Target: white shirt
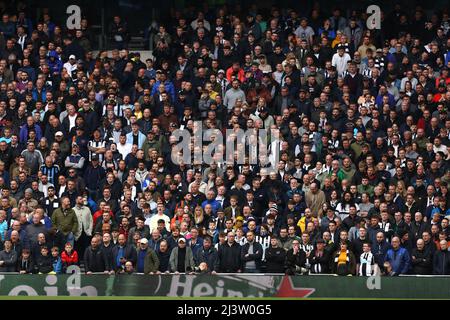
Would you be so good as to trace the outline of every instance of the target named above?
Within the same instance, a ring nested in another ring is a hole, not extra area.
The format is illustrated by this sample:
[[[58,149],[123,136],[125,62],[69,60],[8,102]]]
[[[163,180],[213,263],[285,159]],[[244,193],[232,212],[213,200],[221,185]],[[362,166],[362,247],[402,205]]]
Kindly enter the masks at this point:
[[[337,53],[335,53],[332,58],[332,66],[336,67],[336,70],[339,76],[343,76],[345,71],[347,70],[347,62],[351,60],[351,58],[349,54],[348,53],[344,53],[342,57]]]
[[[117,143],[117,149],[120,154],[121,154],[123,159],[130,153],[131,153],[132,145],[128,143],[123,144]]]
[[[77,69],[77,65],[76,63],[72,65],[72,64],[69,63],[71,62],[66,62],[63,66],[67,71],[70,76],[72,76],[72,72]]]

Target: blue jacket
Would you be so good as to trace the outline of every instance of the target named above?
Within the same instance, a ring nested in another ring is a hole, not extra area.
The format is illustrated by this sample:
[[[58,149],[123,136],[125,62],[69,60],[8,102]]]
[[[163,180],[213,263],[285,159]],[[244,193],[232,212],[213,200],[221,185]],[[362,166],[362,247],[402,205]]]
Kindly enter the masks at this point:
[[[221,203],[214,199],[212,200],[207,200],[203,201],[202,206],[203,210],[207,204],[210,204],[212,208],[213,213],[216,214],[217,210],[221,208]]]
[[[34,101],[42,101],[44,104],[46,101],[46,89],[44,88],[42,88],[40,96],[39,97],[39,93],[36,87],[32,91],[32,97]]]
[[[385,262],[386,261],[390,263],[392,267],[392,271],[396,273],[397,274],[405,274],[409,271],[410,267],[410,256],[408,252],[405,248],[400,247],[397,251],[392,248],[387,251]]]
[[[194,257],[196,256],[198,251],[203,247],[203,239],[200,237],[198,237],[196,243],[193,245],[191,242],[191,240],[188,240],[188,244],[192,250]]]
[[[146,138],[146,136],[144,134],[139,131],[138,136],[138,148],[141,149],[144,142]],[[131,132],[127,134],[126,135],[127,140],[126,143],[134,144],[133,143],[133,133]]]
[[[62,261],[60,257],[56,257],[58,258],[54,258],[53,263],[53,271],[58,274],[62,273]]]
[[[20,142],[25,143],[28,141],[28,125],[26,124],[21,127],[19,135],[20,141]],[[39,125],[35,124],[34,127],[34,129],[36,133],[36,139],[39,140],[42,138],[42,133],[41,129]]]
[[[175,88],[172,82],[167,80],[164,82],[166,92],[169,94],[173,102],[176,99]],[[153,85],[151,94],[152,96],[156,93],[158,92],[158,88],[161,83],[162,82],[158,81]]]
[[[48,65],[52,74],[56,72],[57,73],[59,74],[61,71],[63,67],[63,64],[55,50],[51,50],[49,54],[47,60]]]

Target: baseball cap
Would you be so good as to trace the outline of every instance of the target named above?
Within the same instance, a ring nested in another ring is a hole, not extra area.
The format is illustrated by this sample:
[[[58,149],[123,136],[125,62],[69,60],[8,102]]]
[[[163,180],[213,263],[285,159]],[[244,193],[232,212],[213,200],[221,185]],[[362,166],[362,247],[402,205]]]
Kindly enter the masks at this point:
[[[186,243],[186,242],[185,238],[180,238],[179,240],[178,238],[178,243],[182,242]]]
[[[73,54],[69,56],[69,59],[74,59],[75,60],[76,59],[75,54],[74,56]]]
[[[224,73],[226,72],[222,69],[221,69],[217,72],[220,73]]]
[[[98,155],[94,153],[94,155],[93,153],[91,157],[92,161],[98,161],[99,160],[99,156]]]
[[[147,238],[143,238],[138,241],[142,244],[147,244],[148,243],[148,239]]]
[[[25,193],[33,193],[32,189],[31,188],[27,188],[25,191]]]
[[[62,131],[59,131],[55,133],[55,136],[63,136],[64,135]]]

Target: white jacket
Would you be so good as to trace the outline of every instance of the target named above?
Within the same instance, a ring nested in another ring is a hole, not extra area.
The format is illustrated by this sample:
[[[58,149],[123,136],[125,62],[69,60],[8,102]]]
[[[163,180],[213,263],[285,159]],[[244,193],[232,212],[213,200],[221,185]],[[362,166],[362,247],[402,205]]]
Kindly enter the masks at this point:
[[[88,236],[92,236],[93,224],[93,220],[91,212],[91,210],[86,206],[78,207],[76,206],[72,208],[75,212],[77,216],[78,220],[78,230],[74,236],[75,236],[75,240],[78,240],[81,235],[83,230]]]

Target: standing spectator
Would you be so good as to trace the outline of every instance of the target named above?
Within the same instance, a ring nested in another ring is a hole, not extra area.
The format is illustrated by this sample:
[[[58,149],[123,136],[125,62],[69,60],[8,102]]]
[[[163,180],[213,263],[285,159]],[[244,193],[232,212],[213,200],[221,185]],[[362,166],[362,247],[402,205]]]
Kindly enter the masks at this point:
[[[75,241],[75,245],[80,256],[84,256],[84,251],[89,245],[92,234],[93,228],[93,222],[91,210],[84,204],[84,200],[83,196],[77,196],[76,200],[76,204],[73,208],[78,220],[78,229],[74,235]]]
[[[400,238],[396,236],[392,238],[391,243],[392,248],[387,251],[386,257],[386,261],[390,263],[394,275],[407,274],[410,268],[410,256],[408,252],[405,248],[400,247]]]
[[[431,274],[432,268],[433,266],[432,261],[433,255],[431,251],[425,249],[425,244],[423,239],[418,239],[416,243],[416,248],[413,249],[411,253],[411,257],[412,273],[420,275],[427,275]]]
[[[110,23],[109,28],[109,33],[112,45],[113,48],[118,49],[123,49],[128,47],[129,35],[127,22],[121,20],[123,19],[119,16],[117,15],[113,17],[113,21]]]
[[[253,231],[248,231],[246,235],[246,243],[242,246],[241,253],[241,259],[243,263],[243,272],[250,273],[259,273],[261,270],[263,251],[261,244],[255,241],[255,235]]]
[[[292,248],[286,252],[286,260],[285,264],[286,274],[291,275],[302,274],[306,272],[306,255],[305,251],[300,248],[300,243],[297,239],[292,242]]]
[[[169,267],[171,252],[169,248],[168,243],[166,240],[162,240],[160,244],[160,247],[158,252],[157,250],[157,254],[160,264],[159,262],[159,267],[157,271],[158,274],[163,273],[168,273],[170,272]]]
[[[74,246],[75,235],[78,231],[79,225],[77,216],[75,212],[71,207],[70,201],[69,197],[63,197],[61,200],[61,207],[57,209],[53,212],[52,219],[52,223],[58,231],[62,233],[65,239],[65,241],[70,243]]]
[[[148,247],[148,241],[145,237],[139,240],[139,246],[137,249],[137,257],[136,270],[138,273],[153,274],[157,272],[159,268],[159,260],[155,251]]]
[[[218,254],[217,250],[213,247],[212,243],[212,239],[208,236],[204,238],[203,242],[203,246],[197,252],[196,256],[194,256],[194,259],[196,266],[200,266],[201,263],[206,263],[207,269],[208,272],[212,272],[216,263],[218,258]]]
[[[363,243],[363,247],[362,249],[363,251],[359,258],[359,263],[358,261],[357,267],[358,275],[361,276],[372,276],[378,274],[379,274],[379,269],[378,265],[375,260],[374,256],[371,251],[371,244],[366,242],[367,243]]]
[[[101,272],[107,273],[112,269],[111,264],[113,261],[108,259],[106,253],[100,245],[99,239],[96,237],[91,238],[91,244],[85,252],[84,257],[84,262],[86,273],[89,274]]]
[[[120,234],[118,238],[118,244],[112,249],[113,261],[113,266],[116,272],[118,272],[124,269],[125,262],[130,261],[136,266],[137,254],[136,250],[131,244],[127,244],[125,235]]]
[[[281,246],[279,244],[279,240],[275,237],[271,238],[269,249],[268,247],[265,252],[266,268],[266,273],[284,273],[285,271],[286,250]]]
[[[450,253],[448,250],[448,245],[446,240],[442,240],[439,242],[440,248],[440,250],[438,250],[434,253],[433,260],[433,274],[438,275],[449,275],[450,273]]]
[[[311,253],[309,257],[310,268],[310,272],[316,274],[325,274],[329,272],[329,268],[330,256],[329,252],[325,249],[325,241],[322,239],[318,239],[316,243],[316,247]]]
[[[181,237],[178,241],[178,246],[174,248],[171,253],[169,262],[170,266],[169,270],[173,273],[177,274],[182,273],[191,273],[195,271],[195,266],[192,249],[186,245],[186,239]]]
[[[238,273],[242,271],[241,246],[235,240],[235,233],[231,231],[227,233],[227,240],[221,245],[219,245],[218,252],[218,257],[215,268],[213,273]]]
[[[349,250],[347,243],[341,242],[338,250],[334,254],[332,258],[331,264],[331,268],[332,272],[338,275],[356,275],[356,259],[352,251]]]

